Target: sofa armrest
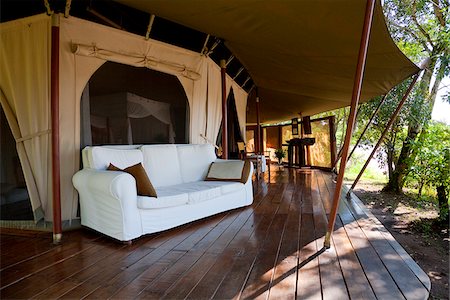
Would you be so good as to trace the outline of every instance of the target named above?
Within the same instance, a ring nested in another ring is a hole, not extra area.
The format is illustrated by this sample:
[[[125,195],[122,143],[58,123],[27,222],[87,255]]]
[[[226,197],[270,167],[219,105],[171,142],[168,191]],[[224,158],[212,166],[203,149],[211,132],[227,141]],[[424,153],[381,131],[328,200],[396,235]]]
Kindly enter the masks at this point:
[[[82,224],[110,236],[123,241],[127,241],[142,235],[142,227],[140,214],[137,205],[137,198],[136,183],[134,177],[127,173],[116,171],[107,171],[91,169],[82,169],[73,176],[73,183],[79,194],[80,200],[81,220]]]

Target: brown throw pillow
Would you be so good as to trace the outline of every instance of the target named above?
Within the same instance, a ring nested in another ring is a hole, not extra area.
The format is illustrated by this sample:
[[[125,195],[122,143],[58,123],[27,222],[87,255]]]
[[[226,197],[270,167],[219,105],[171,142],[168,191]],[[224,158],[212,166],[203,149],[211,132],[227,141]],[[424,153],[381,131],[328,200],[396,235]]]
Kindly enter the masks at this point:
[[[246,183],[250,174],[251,166],[251,162],[247,160],[246,160],[244,164],[242,172],[241,183]]]
[[[128,173],[134,177],[136,181],[137,189],[137,194],[142,196],[157,197],[156,191],[150,181],[141,163],[128,167],[123,170],[117,167],[110,163],[107,170],[116,171],[123,171]]]

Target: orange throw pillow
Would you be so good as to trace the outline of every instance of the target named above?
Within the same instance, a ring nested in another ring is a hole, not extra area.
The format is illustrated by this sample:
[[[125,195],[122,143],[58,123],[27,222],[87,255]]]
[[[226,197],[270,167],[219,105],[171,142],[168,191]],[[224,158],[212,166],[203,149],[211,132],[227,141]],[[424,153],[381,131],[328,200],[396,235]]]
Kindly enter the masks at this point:
[[[149,179],[141,163],[128,167],[123,170],[117,167],[110,163],[107,170],[116,171],[123,171],[130,174],[135,178],[137,187],[137,194],[142,196],[157,197],[157,193]]]

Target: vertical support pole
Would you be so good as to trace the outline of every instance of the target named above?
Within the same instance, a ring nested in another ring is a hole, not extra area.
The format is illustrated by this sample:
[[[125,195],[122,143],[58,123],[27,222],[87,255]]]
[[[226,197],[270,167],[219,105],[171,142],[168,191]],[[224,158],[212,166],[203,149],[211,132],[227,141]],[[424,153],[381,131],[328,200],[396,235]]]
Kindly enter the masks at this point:
[[[330,248],[331,234],[333,231],[339,203],[347,160],[350,141],[356,117],[356,109],[358,105],[361,93],[362,86],[367,53],[375,5],[375,0],[367,0],[364,22],[359,51],[358,59],[354,81],[350,111],[347,125],[345,138],[343,146],[343,153],[335,190],[333,197],[333,202],[328,223],[328,227],[324,242],[324,248]]]
[[[258,93],[258,89],[256,87],[256,116],[257,128],[256,126],[257,134],[257,142],[258,140],[257,146],[255,150],[256,154],[258,154],[262,153],[263,149],[262,148],[263,143],[261,133],[260,114],[260,110],[259,103],[260,101]]]
[[[227,109],[226,87],[226,61],[224,60],[220,60],[221,73],[222,91],[222,153],[223,151],[222,158],[224,159],[228,159],[228,127],[227,116],[228,118]]]
[[[380,108],[384,102],[387,96],[387,94],[385,94],[382,99],[378,105],[376,109],[373,113],[370,119],[366,125],[363,131],[357,141],[353,148],[348,157],[349,160],[350,158],[356,149],[359,144],[359,143],[366,132],[368,128],[372,122],[374,118],[378,112]]]
[[[51,122],[52,132],[51,136],[52,146],[52,183],[53,205],[53,243],[57,244],[61,242],[62,235],[61,212],[60,185],[60,159],[59,136],[59,39],[60,35],[59,30],[59,15],[55,13],[52,17],[51,40]]]
[[[335,118],[336,117],[333,116],[329,117],[329,121],[330,139],[330,145],[331,157],[331,161],[333,165],[331,167],[332,169],[335,168],[335,164],[334,163],[336,159],[336,145],[335,126]]]
[[[352,191],[358,182],[374,155],[378,149],[387,133],[390,129],[393,123],[397,117],[400,111],[407,99],[412,89],[417,81],[420,74],[420,72],[414,76],[414,77],[403,97],[401,101],[399,103],[396,109],[393,113],[390,119],[377,143],[373,149],[366,162],[356,178],[350,189],[347,194],[347,197],[349,197]]]

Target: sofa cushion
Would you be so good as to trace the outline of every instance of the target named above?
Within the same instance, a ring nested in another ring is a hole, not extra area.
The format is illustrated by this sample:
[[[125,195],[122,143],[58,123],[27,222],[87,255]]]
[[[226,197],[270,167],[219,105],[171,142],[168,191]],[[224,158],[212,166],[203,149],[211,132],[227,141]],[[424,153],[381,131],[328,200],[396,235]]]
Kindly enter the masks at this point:
[[[91,168],[102,170],[106,170],[110,163],[111,163],[117,167],[123,169],[136,164],[143,162],[143,157],[142,152],[138,149],[126,149],[128,150],[120,149],[113,149],[101,146],[95,146],[90,149],[92,157]]]
[[[141,147],[144,163],[144,167],[150,180],[155,188],[180,184],[182,183],[179,160],[178,161],[177,147],[172,144],[167,144],[165,145],[146,145]]]
[[[122,169],[119,168],[110,163],[107,170],[116,171],[123,171],[130,174],[135,178],[137,190],[137,194],[141,196],[157,197],[157,194],[144,169],[141,163]]]
[[[251,162],[247,160],[246,161],[234,160],[216,160],[215,162],[211,163],[205,181],[225,181],[240,182],[244,184],[247,182],[250,175],[251,169]]]
[[[160,195],[160,192],[169,192],[176,194],[187,194],[189,204],[199,203],[205,201],[211,200],[222,195],[221,188],[221,184],[214,184],[215,182],[198,181],[200,182],[185,183],[177,185],[157,188],[158,195]]]
[[[200,181],[204,180],[208,171],[211,162],[215,161],[216,159],[215,151],[213,146],[209,144],[203,144],[199,145],[177,145],[179,161],[181,169],[181,173],[182,179],[184,183]]]
[[[231,193],[244,189],[244,184],[239,182],[220,181],[207,181],[209,182],[213,182],[217,184],[217,186],[219,186],[221,190],[221,194],[223,195]]]
[[[137,206],[141,209],[154,209],[171,207],[185,205],[188,203],[188,194],[184,193],[176,193],[158,191],[160,196],[158,198],[143,196],[137,196]]]

